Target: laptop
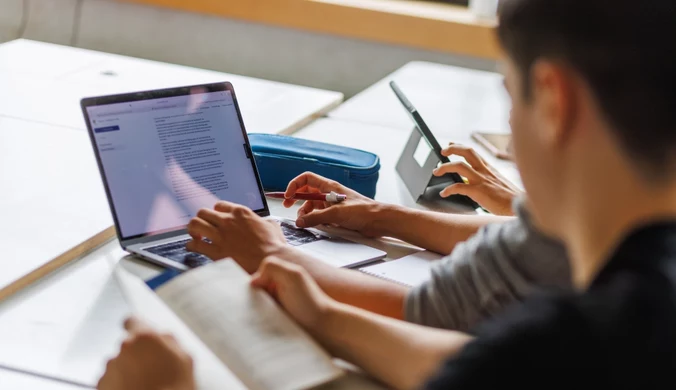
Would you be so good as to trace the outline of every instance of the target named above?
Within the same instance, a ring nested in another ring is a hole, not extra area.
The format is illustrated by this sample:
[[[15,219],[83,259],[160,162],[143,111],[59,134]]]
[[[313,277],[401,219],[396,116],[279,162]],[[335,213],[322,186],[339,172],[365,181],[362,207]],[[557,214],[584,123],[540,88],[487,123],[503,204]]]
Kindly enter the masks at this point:
[[[292,220],[275,217],[271,215],[233,87],[228,82],[87,98],[80,102],[122,249],[153,263],[183,271],[208,263],[210,259],[203,255],[187,251],[185,245],[190,239],[186,226],[200,208],[212,208],[220,199],[247,206],[260,216],[277,220],[289,244],[319,259],[337,267],[355,267],[385,258],[385,252],[314,229],[299,229]]]

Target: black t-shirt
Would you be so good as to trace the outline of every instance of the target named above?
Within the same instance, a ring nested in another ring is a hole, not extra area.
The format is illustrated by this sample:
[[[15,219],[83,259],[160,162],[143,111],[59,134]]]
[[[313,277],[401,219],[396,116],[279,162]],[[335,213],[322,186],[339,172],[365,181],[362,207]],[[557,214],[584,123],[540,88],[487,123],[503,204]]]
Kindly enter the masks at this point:
[[[556,388],[635,389],[676,388],[676,221],[656,224],[638,229],[623,242],[586,292],[544,295],[531,299],[481,327],[476,338],[457,356],[447,361],[437,375],[427,383],[426,389],[490,389],[513,385],[517,388],[539,389]]]

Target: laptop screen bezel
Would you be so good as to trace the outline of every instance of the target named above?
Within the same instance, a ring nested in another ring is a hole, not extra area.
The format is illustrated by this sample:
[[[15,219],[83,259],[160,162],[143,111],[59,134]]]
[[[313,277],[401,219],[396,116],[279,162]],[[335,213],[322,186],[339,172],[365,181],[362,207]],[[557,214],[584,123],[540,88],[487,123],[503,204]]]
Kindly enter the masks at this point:
[[[165,98],[191,95],[193,90],[198,90],[202,93],[222,92],[226,91],[231,93],[234,105],[247,150],[248,156],[253,168],[263,205],[263,209],[253,210],[257,215],[264,217],[269,216],[270,212],[264,189],[255,160],[234,89],[231,83],[227,82],[216,83],[143,91],[112,95],[83,98],[81,102],[81,107],[100,173],[115,226],[117,236],[123,247],[151,240],[158,240],[175,236],[186,234],[187,230],[186,225],[161,231],[147,232],[127,237],[123,236],[113,200],[112,195],[96,140],[94,130],[92,126],[87,108],[97,106]]]

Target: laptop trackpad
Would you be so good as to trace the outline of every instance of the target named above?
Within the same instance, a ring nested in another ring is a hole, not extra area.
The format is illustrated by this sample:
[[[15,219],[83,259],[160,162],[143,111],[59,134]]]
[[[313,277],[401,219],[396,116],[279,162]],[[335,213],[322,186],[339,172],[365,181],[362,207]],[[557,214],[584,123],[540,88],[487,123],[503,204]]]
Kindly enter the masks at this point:
[[[340,239],[333,239],[329,238],[300,246],[297,248],[327,263],[336,267],[348,267],[366,262],[382,257],[382,252],[376,249],[349,241]]]

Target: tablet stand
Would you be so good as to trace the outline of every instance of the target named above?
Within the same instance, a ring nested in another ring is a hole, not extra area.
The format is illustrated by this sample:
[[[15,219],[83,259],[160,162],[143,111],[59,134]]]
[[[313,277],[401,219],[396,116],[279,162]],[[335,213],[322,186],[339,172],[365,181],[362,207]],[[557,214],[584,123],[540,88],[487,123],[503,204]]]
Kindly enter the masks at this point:
[[[433,171],[441,161],[426,144],[427,157],[423,165],[418,162],[420,158],[417,159],[416,153],[421,142],[425,142],[417,128],[414,128],[398,161],[396,167],[398,173],[414,200],[418,203],[436,209],[450,209],[453,211],[465,211],[474,213],[475,209],[472,202],[467,197],[456,195],[446,198],[442,198],[439,194],[442,189],[455,182],[448,176],[444,176],[438,177],[433,175]]]

